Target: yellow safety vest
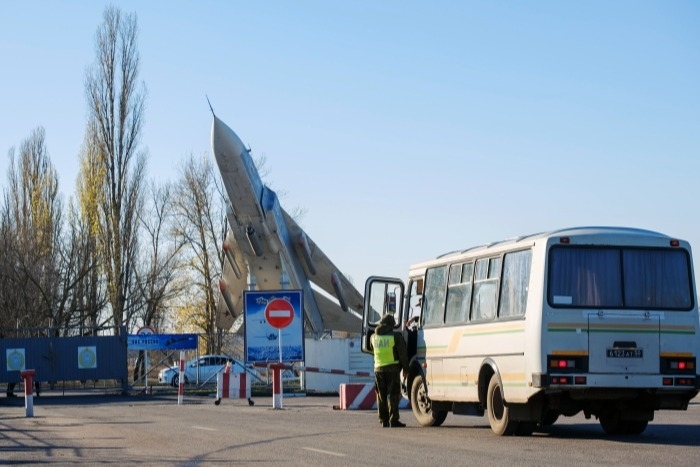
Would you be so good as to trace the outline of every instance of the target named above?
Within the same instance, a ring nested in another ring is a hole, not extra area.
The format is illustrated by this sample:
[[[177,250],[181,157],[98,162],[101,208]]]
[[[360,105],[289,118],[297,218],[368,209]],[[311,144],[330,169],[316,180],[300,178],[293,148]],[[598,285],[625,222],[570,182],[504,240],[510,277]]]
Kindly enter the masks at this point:
[[[395,358],[393,349],[394,349],[394,334],[382,335],[373,334],[372,338],[372,342],[374,354],[374,368],[376,369],[393,364],[400,363]]]

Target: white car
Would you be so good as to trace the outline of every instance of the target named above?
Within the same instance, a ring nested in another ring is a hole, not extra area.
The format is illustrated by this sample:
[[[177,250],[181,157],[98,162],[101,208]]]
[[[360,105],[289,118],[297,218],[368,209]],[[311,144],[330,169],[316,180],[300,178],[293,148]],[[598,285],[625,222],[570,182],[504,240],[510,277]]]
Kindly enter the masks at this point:
[[[225,355],[204,355],[186,362],[184,372],[185,380],[185,384],[194,383],[203,384],[207,383],[216,384],[216,374],[223,369],[227,362],[234,362],[234,359]],[[174,366],[160,371],[158,377],[159,384],[168,384],[174,386],[179,386],[179,366]]]

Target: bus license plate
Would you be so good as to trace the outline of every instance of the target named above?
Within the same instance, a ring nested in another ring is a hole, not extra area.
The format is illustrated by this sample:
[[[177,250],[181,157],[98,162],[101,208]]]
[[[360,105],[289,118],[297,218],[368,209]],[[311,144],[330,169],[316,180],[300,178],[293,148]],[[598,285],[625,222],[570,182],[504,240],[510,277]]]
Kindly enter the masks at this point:
[[[636,349],[614,348],[607,348],[607,358],[643,358],[643,349],[635,348]]]

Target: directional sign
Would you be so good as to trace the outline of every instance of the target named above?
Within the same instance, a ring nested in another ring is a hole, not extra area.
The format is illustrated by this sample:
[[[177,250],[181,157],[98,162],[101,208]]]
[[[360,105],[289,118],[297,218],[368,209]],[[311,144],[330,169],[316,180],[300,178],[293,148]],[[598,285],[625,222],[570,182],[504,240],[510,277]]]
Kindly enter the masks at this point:
[[[127,335],[127,342],[128,350],[193,350],[198,348],[198,334],[142,334]]]
[[[291,324],[294,318],[294,308],[290,302],[281,298],[276,298],[270,301],[269,301],[265,309],[265,317],[268,323],[273,327],[277,329],[281,329],[285,328]]]

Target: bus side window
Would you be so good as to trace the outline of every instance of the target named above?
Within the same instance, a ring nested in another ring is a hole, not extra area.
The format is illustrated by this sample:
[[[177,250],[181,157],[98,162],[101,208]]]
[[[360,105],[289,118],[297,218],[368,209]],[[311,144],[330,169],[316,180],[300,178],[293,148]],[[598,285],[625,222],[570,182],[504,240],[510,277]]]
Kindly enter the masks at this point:
[[[416,279],[411,279],[409,283],[408,298],[408,312],[406,318],[404,335],[407,346],[407,352],[409,360],[413,358],[417,353],[418,328],[420,327],[420,319],[422,315],[423,293],[423,277]]]
[[[419,322],[422,313],[423,293],[423,278],[415,280],[411,279],[409,286],[409,294],[408,303],[409,307],[407,315],[406,314],[407,322],[413,319],[415,323]]]
[[[450,274],[447,298],[447,308],[445,320],[446,323],[462,323],[468,320],[472,294],[472,285],[471,283],[474,263],[470,262],[459,265],[453,265],[450,270]]]
[[[426,325],[438,325],[443,323],[444,317],[446,296],[447,274],[447,265],[426,270],[426,276],[423,309],[423,323]]]
[[[506,318],[520,316],[524,315],[526,311],[528,288],[530,275],[531,257],[531,250],[524,250],[519,252],[507,253],[505,256],[503,270],[501,289],[501,299],[499,305],[499,317]]]
[[[498,280],[500,273],[500,258],[486,258],[477,260],[476,264],[473,289],[472,306],[472,320],[487,320],[494,319],[496,315],[496,311]]]

